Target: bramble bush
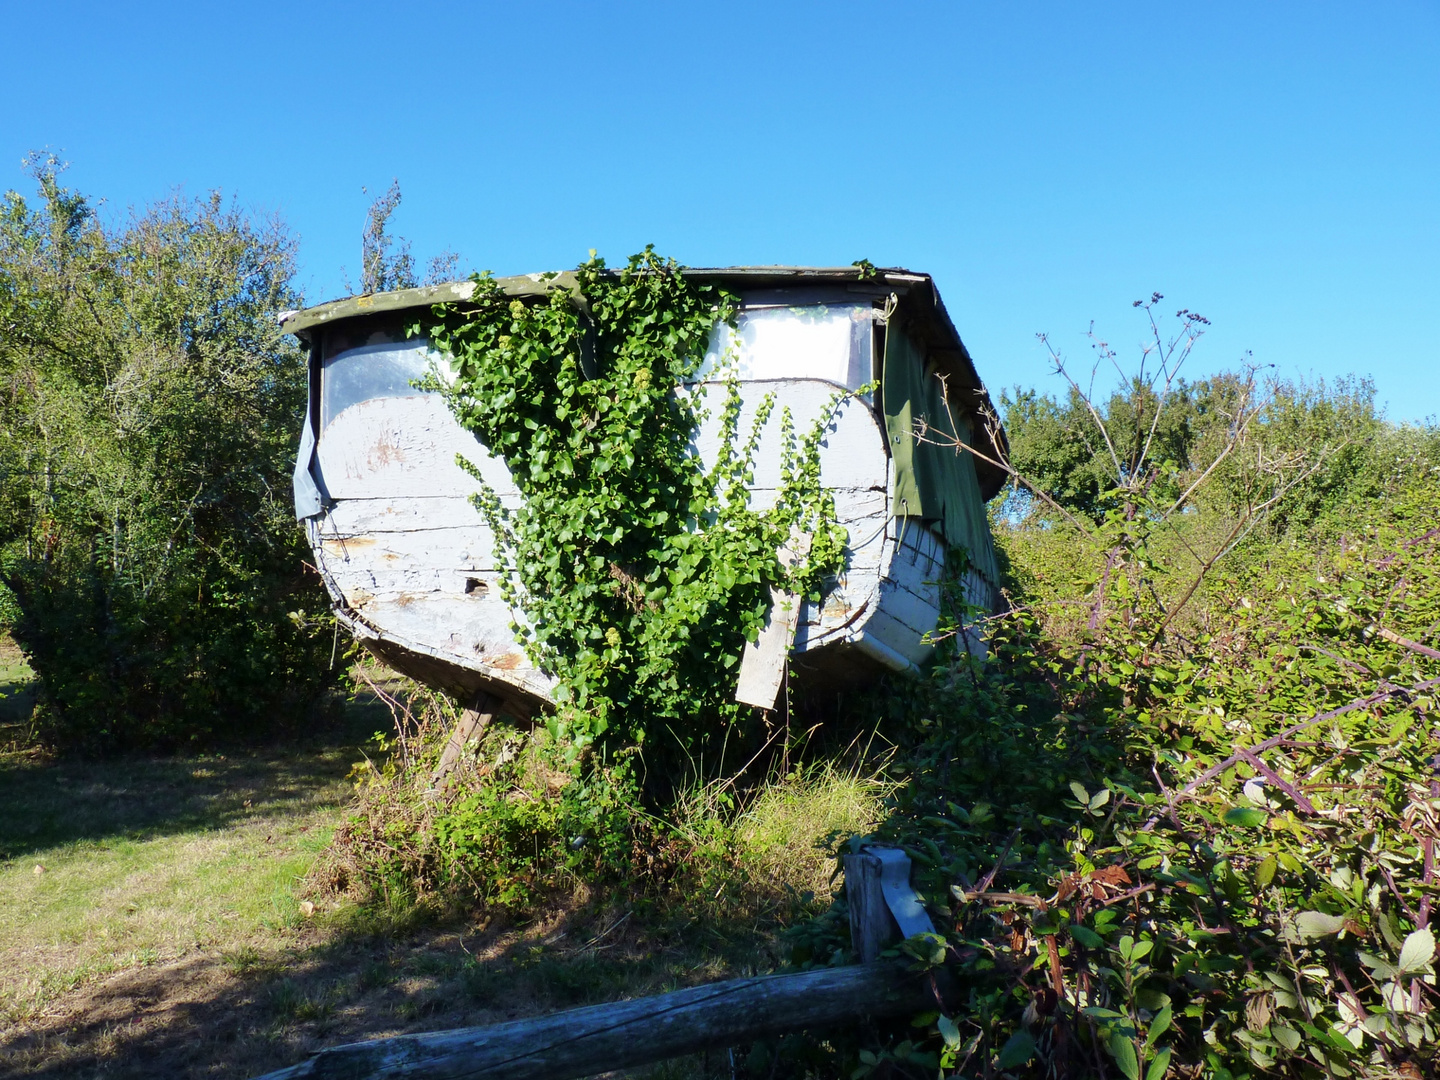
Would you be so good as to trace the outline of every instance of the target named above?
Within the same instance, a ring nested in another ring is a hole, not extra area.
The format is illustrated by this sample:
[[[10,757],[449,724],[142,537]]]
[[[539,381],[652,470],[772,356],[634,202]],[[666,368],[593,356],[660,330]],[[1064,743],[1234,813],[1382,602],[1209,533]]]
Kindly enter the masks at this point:
[[[1329,487],[1321,517],[1268,517],[1293,494],[1311,499],[1337,442],[1288,445],[1266,423],[1277,403],[1242,375],[1226,438],[1206,458],[1153,460],[1144,435],[1174,378],[1170,364],[1156,393],[1139,380],[1124,418],[1075,396],[1094,447],[1125,446],[1106,423],[1130,424],[1136,450],[1084,506],[1047,499],[1043,487],[994,523],[1009,574],[1012,610],[990,623],[991,661],[980,669],[962,652],[893,706],[896,727],[910,726],[909,776],[876,838],[905,846],[915,862],[917,887],[941,920],[941,939],[903,944],[921,966],[947,962],[960,981],[961,1002],[953,1014],[918,1017],[910,1036],[850,1058],[853,1074],[988,1077],[1413,1077],[1435,1075],[1434,852],[1440,810],[1434,715],[1440,683],[1440,572],[1437,567],[1440,442],[1433,429],[1386,428],[1348,455],[1359,482]],[[843,962],[848,956],[843,896],[828,914],[794,936],[797,963]],[[1221,457],[1243,499],[1176,500]],[[1263,462],[1288,461],[1264,478]]]
[[[1177,372],[1206,323],[1182,310],[1179,333],[1165,341],[1156,322],[1145,366],[1122,397],[1098,407],[1073,385],[1068,407],[1023,405],[1059,421],[1016,437],[1017,453],[1073,455],[1092,478],[1048,490],[1009,462],[1017,492],[993,514],[1011,608],[988,622],[989,662],[954,647],[926,679],[892,684],[851,705],[897,741],[889,815],[872,837],[905,846],[942,934],[900,946],[920,968],[947,964],[961,989],[958,1007],[925,1015],[880,1046],[837,1035],[750,1057],[820,1075],[1183,1078],[1419,1077],[1434,1074],[1434,852],[1440,804],[1433,754],[1440,612],[1434,508],[1440,501],[1440,439],[1432,428],[1396,428],[1375,417],[1363,384],[1312,390],[1258,385],[1254,370],[1214,379],[1199,411]],[[724,862],[627,798],[604,750],[633,730],[610,723],[649,699],[611,694],[608,669],[652,661],[639,577],[601,547],[592,567],[554,559],[526,520],[496,518],[527,588],[558,598],[573,587],[605,613],[531,644],[537,656],[577,673],[568,723],[528,741],[496,727],[466,763],[477,777],[432,791],[426,778],[442,729],[435,729],[423,764],[366,772],[369,792],[347,835],[370,856],[353,863],[372,891],[460,888],[500,908],[528,906],[561,888],[600,883],[641,894]],[[478,324],[491,349],[544,347],[536,364],[578,362],[573,302],[556,289],[544,309],[502,301],[509,324]],[[793,961],[802,965],[850,961],[843,892],[826,913],[791,931]],[[567,427],[520,467],[540,489],[562,497]],[[970,616],[957,594],[948,607],[953,630]],[[632,614],[623,637],[592,630]],[[479,373],[506,388],[512,369]],[[1183,424],[1163,415],[1178,400]],[[670,871],[639,871],[660,858]]]

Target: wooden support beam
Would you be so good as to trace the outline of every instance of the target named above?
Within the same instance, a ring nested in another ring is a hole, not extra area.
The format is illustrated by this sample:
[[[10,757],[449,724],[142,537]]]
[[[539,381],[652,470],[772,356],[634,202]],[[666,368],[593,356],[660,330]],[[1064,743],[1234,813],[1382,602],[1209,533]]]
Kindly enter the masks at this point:
[[[374,1080],[422,1075],[430,1080],[501,1077],[511,1080],[569,1080],[802,1030],[855,1022],[864,1017],[904,1016],[938,1008],[935,979],[910,972],[903,963],[884,962],[740,979],[640,999],[582,1008],[511,1023],[375,1040],[325,1049],[301,1064],[267,1074],[257,1080]]]
[[[934,925],[910,883],[911,861],[903,849],[889,845],[866,845],[858,854],[848,854],[843,857],[846,895],[853,950],[864,964],[875,960],[884,949],[898,940],[919,934],[936,932]]]
[[[899,929],[885,902],[881,883],[882,867],[879,857],[864,852],[843,856],[845,890],[853,951],[862,963],[874,962],[882,951],[899,938]]]
[[[482,690],[477,696],[472,706],[463,710],[452,731],[439,763],[432,775],[432,785],[439,783],[455,764],[468,741],[472,738],[478,738],[493,720],[501,707],[500,699]]]

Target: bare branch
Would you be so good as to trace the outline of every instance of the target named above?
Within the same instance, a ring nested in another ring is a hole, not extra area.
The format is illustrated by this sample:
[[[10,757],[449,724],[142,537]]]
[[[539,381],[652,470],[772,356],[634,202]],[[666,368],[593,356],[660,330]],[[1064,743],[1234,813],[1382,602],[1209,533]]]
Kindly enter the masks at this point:
[[[1091,396],[1081,391],[1077,383],[1070,375],[1059,352],[1052,347],[1047,334],[1036,335],[1050,354],[1057,373],[1063,378],[1075,393],[1084,403],[1094,423],[1103,437],[1114,467],[1117,485],[1124,482],[1124,471],[1105,424],[1093,403]]]
[[[1038,498],[1064,517],[1068,522],[1087,536],[1093,537],[1093,531],[1047,493],[1013,467],[1007,460],[1001,460],[983,453],[953,433],[948,434],[929,424],[923,417],[915,419],[915,436],[920,442],[952,449],[959,453],[962,449],[978,459],[1004,471],[1012,480],[1025,487]],[[989,408],[982,411],[991,444],[998,447],[999,420]],[[948,413],[950,409],[948,387],[942,377],[942,398]]]

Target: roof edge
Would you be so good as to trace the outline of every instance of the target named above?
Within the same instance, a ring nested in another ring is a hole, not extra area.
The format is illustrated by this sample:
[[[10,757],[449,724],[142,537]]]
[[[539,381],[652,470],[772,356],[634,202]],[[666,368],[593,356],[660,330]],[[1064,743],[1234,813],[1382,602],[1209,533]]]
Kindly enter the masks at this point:
[[[687,277],[741,287],[788,287],[825,282],[859,284],[888,289],[906,297],[911,323],[921,332],[928,350],[957,380],[957,404],[968,414],[983,421],[973,426],[995,456],[989,461],[973,458],[983,497],[988,500],[1001,490],[1009,476],[994,462],[1006,460],[1009,445],[1003,429],[993,427],[994,405],[931,277],[902,268],[878,268],[869,266],[819,267],[772,265],[728,267],[680,268]],[[279,316],[280,331],[299,335],[318,327],[347,318],[423,308],[442,303],[467,303],[477,288],[473,279],[343,298]],[[542,296],[555,288],[577,289],[574,271],[513,275],[492,280],[509,296]]]

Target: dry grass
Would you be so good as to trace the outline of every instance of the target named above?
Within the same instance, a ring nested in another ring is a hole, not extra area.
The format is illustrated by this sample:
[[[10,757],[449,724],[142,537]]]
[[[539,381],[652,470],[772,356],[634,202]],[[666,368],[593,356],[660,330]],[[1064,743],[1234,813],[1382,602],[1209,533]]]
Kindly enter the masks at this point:
[[[827,895],[835,867],[834,851],[837,841],[868,832],[882,817],[882,802],[894,786],[874,774],[822,764],[804,772],[797,772],[765,784],[731,826],[742,867],[754,876],[800,894]]]

